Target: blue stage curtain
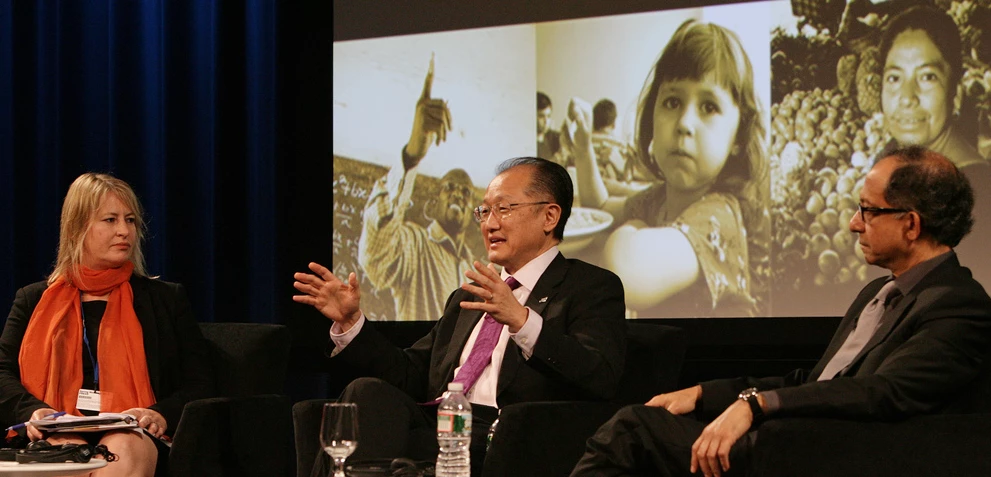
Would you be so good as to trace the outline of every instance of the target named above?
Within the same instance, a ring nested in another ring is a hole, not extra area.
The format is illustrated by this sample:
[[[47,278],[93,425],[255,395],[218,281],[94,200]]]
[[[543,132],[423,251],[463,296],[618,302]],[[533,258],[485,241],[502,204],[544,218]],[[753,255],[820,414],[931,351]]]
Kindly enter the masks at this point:
[[[0,282],[0,302],[9,307],[15,289],[46,277],[55,259],[61,203],[71,181],[85,171],[109,172],[131,183],[145,207],[150,232],[144,247],[150,273],[186,285],[200,321],[279,322],[276,304],[291,295],[291,280],[279,262],[279,191],[286,179],[278,164],[277,11],[275,0],[197,1],[139,0],[0,0]]]

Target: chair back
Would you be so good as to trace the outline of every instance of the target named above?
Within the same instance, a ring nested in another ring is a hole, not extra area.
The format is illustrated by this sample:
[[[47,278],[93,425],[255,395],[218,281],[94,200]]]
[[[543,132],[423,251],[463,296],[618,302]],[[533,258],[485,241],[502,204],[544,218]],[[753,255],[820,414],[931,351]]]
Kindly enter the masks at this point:
[[[686,331],[676,327],[651,323],[639,323],[628,321],[628,343],[625,366],[614,402],[621,404],[641,404],[660,393],[676,390],[681,370],[688,345]]]
[[[319,438],[323,407],[324,403],[335,402],[331,399],[311,399],[295,403],[292,408],[292,414],[295,437],[297,477],[306,477],[310,476],[317,458],[321,453]]]
[[[223,397],[240,397],[263,394],[285,394],[285,373],[288,367],[291,337],[287,327],[279,324],[233,323],[200,323],[201,331],[211,347],[210,353],[216,376],[216,387],[217,395]]]
[[[210,360],[216,376],[216,397],[192,401],[187,404],[177,425],[168,463],[170,476],[242,476],[253,477],[290,475],[292,471],[292,435],[289,398],[284,393],[290,346],[290,333],[285,325],[245,323],[199,323],[209,349]]]

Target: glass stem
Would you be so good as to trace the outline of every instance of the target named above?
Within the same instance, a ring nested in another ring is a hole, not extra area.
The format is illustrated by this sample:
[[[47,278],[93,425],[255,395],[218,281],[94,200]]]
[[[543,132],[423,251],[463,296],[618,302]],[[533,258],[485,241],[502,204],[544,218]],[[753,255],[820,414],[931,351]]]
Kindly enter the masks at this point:
[[[335,469],[334,473],[334,477],[345,477],[344,466],[345,462],[345,458],[334,458]]]

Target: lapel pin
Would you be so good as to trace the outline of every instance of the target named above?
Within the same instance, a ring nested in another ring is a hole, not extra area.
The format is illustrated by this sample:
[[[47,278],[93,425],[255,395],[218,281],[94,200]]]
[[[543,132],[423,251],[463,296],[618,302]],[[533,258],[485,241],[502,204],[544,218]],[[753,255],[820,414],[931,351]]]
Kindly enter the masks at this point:
[[[541,297],[538,302],[541,303],[545,303],[548,299],[548,297]]]

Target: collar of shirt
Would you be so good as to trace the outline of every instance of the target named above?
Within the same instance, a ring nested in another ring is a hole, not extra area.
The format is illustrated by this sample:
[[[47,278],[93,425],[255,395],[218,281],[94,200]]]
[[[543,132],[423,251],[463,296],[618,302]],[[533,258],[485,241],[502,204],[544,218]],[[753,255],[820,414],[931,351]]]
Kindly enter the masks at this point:
[[[465,247],[465,244],[461,243],[456,243],[437,221],[435,220],[428,225],[427,230],[428,236],[430,240],[436,243],[449,246],[454,254],[460,256],[462,251]]]
[[[956,256],[953,250],[939,255],[923,262],[917,264],[895,279],[896,287],[902,295],[906,295],[927,275],[934,269],[943,263],[952,256]]]
[[[516,273],[512,275],[521,285],[529,291],[533,290],[538,280],[553,261],[559,252],[558,247],[554,246],[549,249],[529,262],[519,269]],[[501,276],[504,281],[510,274],[503,268]]]

